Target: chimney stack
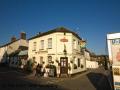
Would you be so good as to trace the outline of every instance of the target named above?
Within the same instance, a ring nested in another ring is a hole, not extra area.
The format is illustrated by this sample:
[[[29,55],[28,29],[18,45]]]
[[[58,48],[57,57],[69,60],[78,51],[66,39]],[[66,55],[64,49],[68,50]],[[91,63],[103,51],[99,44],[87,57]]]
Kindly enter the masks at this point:
[[[14,35],[11,39],[11,43],[12,42],[16,41],[16,37]]]
[[[20,39],[22,39],[26,40],[26,33],[25,32],[21,32],[20,35]]]

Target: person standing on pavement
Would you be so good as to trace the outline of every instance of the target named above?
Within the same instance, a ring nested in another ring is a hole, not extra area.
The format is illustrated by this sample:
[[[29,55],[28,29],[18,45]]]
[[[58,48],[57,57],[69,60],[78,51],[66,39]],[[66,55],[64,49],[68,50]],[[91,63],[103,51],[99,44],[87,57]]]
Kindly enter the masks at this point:
[[[38,76],[40,73],[40,65],[38,64],[36,68],[36,72],[35,76]]]

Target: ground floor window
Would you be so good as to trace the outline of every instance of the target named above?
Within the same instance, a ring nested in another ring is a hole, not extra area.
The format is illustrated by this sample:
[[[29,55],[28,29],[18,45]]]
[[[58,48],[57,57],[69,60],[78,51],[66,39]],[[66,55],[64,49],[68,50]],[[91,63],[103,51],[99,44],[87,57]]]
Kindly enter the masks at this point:
[[[48,62],[49,64],[52,63],[52,56],[48,56]]]
[[[43,58],[44,57],[40,56],[40,64],[44,63],[43,62]]]
[[[80,59],[78,57],[78,67],[80,67]]]

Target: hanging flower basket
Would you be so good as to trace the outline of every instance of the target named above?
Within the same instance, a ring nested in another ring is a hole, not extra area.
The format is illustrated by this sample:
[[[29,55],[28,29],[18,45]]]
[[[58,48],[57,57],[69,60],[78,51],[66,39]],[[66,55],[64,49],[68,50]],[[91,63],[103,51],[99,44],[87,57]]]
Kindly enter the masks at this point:
[[[58,62],[60,61],[56,60],[57,63],[60,63]]]
[[[58,63],[58,66],[60,66],[60,63]]]
[[[71,63],[73,63],[72,59],[70,62]]]
[[[52,64],[54,64],[54,61],[51,61]]]
[[[50,65],[48,64],[44,67],[46,68],[50,68]]]
[[[43,61],[42,63],[44,64],[46,62]]]
[[[74,69],[77,69],[77,65],[75,63],[74,65]]]

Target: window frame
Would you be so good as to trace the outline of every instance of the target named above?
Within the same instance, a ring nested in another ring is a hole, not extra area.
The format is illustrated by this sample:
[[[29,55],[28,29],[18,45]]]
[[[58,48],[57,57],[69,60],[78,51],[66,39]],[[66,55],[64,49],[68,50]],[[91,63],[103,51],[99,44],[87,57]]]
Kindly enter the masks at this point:
[[[44,50],[44,40],[41,40],[40,43],[40,49],[43,50]]]
[[[31,51],[36,51],[37,43],[38,42],[33,42],[33,50]]]
[[[52,56],[48,56],[48,63],[51,64],[52,62]]]
[[[73,39],[73,49],[77,49],[77,40]]]
[[[52,49],[52,38],[48,38],[48,49]]]
[[[43,64],[43,56],[40,56],[40,64]]]
[[[77,60],[77,64],[79,68],[80,67],[80,63],[81,61],[79,57]]]

